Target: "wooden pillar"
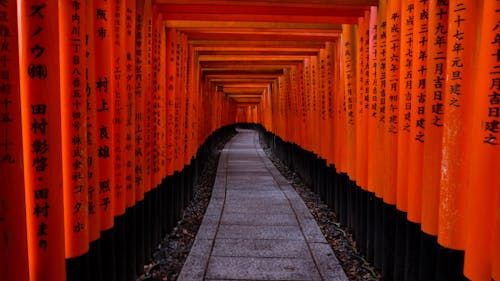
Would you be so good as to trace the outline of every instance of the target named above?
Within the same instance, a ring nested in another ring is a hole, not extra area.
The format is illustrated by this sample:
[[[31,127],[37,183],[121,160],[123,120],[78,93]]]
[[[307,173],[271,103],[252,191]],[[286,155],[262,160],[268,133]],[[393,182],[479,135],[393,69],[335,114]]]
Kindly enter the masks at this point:
[[[474,96],[470,145],[471,152],[470,159],[467,217],[467,225],[464,273],[470,280],[499,280],[500,276],[499,252],[499,229],[500,175],[499,171],[500,141],[499,123],[500,119],[500,74],[498,67],[500,60],[500,45],[498,21],[500,13],[500,2],[492,0],[485,0],[478,16],[478,27],[481,31],[477,53],[478,56],[473,69],[475,75],[474,86]]]
[[[431,235],[437,235],[437,225],[441,171],[442,140],[443,132],[443,122],[446,69],[446,59],[448,12],[448,6],[440,1],[432,0],[429,2],[428,41],[427,87],[425,107],[421,109],[425,111],[425,135],[420,137],[424,139],[424,151],[422,201],[422,205],[421,209],[422,215],[422,231]]]
[[[378,115],[377,104],[379,92],[377,85],[378,84],[379,66],[377,60],[378,37],[377,30],[377,21],[378,7],[372,7],[370,12],[369,29],[369,55],[368,59],[369,67],[369,81],[367,86],[369,90],[368,126],[367,137],[370,143],[368,144],[367,167],[368,171],[367,178],[367,187],[370,192],[375,192],[377,173],[377,167],[379,163],[376,160],[377,149],[375,145],[377,126],[377,117]]]
[[[345,24],[341,27],[343,28],[342,37],[343,52],[342,54],[344,59],[343,63],[344,71],[344,92],[346,104],[346,124],[347,164],[347,173],[351,179],[356,179],[356,168],[355,164],[356,156],[356,109],[357,98],[356,91],[356,56],[355,54],[356,46],[355,42],[356,30],[354,25],[349,25]]]
[[[87,132],[87,99],[85,77],[86,61],[85,57],[86,13],[86,3],[81,1],[60,3],[59,12],[60,31],[59,35],[60,53],[61,110],[62,142],[62,163],[65,225],[65,256],[67,260],[67,276],[69,280],[78,276],[82,280],[89,278],[88,273],[89,267],[88,258],[82,257],[89,249],[88,175]]]
[[[470,143],[473,137],[470,127],[473,120],[472,111],[474,98],[476,91],[475,85],[473,84],[475,71],[474,66],[478,61],[474,59],[477,34],[477,1],[462,1],[450,0],[449,5],[448,38],[446,72],[448,77],[445,88],[443,123],[444,130],[443,137],[443,152],[441,166],[441,186],[439,200],[439,217],[431,229],[438,232],[438,242],[445,247],[458,250],[464,250],[465,246],[466,218],[469,178],[468,172],[470,168]]]
[[[0,58],[3,62],[0,66],[0,72],[3,76],[0,80],[0,113],[2,117],[0,124],[0,131],[2,135],[0,139],[0,180],[2,184],[0,191],[0,231],[4,238],[0,243],[0,279],[4,280],[21,281],[29,279],[28,251],[26,231],[26,212],[31,213],[31,209],[26,210],[25,199],[23,159],[23,147],[21,109],[21,102],[19,74],[19,58],[17,23],[17,5],[15,1],[7,1],[0,8],[0,12],[6,17],[0,27],[3,31],[0,35],[0,40],[10,48],[0,50]],[[25,196],[33,196],[28,192]]]
[[[30,280],[65,280],[65,251],[62,172],[60,90],[58,4],[53,1],[33,1],[20,2],[20,47],[20,54],[21,108],[23,128],[23,143],[25,182],[27,226]]]
[[[415,56],[413,34],[414,34],[415,6],[413,0],[403,0],[401,6],[401,29],[400,66],[399,64],[400,72],[400,89],[401,93],[398,100],[399,115],[398,119],[397,177],[397,209],[407,213],[408,197],[408,188],[410,177],[408,170],[410,164],[408,160],[410,139],[411,123],[412,94],[413,86],[413,64]]]

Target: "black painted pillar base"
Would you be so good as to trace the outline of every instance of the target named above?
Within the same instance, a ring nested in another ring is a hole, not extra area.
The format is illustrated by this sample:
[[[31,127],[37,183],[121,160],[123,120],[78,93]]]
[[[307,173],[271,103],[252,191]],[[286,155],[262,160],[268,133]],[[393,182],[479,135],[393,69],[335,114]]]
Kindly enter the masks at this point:
[[[102,281],[116,281],[116,265],[114,231],[113,227],[112,228],[101,232],[101,236],[100,241],[101,239],[102,273]]]
[[[455,250],[443,247],[440,245],[438,245],[437,254],[436,280],[451,281],[467,281],[468,279],[463,275],[464,257],[464,251]]]
[[[382,272],[383,280],[394,280],[394,257],[395,245],[396,223],[396,206],[384,203],[383,206],[383,263]]]
[[[437,237],[421,232],[420,239],[420,244],[419,279],[421,281],[430,281],[435,280],[436,272],[437,245],[438,247],[437,241]]]
[[[365,256],[367,260],[372,264],[374,260],[374,234],[375,230],[374,221],[374,215],[375,195],[373,192],[369,192],[366,196],[366,243],[365,248],[366,246],[366,252]]]
[[[396,209],[396,217],[395,228],[396,226],[395,235],[395,240],[394,263],[394,271],[393,275],[395,280],[404,280],[405,271],[406,239],[406,229],[407,213]]]
[[[418,281],[420,256],[420,224],[407,221],[406,223],[405,260],[405,268],[404,281]]]
[[[137,256],[143,257],[145,249],[141,249],[137,247],[137,238],[136,231],[137,233],[136,220],[136,207],[131,207],[127,208],[125,216],[126,218],[126,230],[125,235],[127,243],[126,248],[126,269],[125,269],[127,281],[134,280],[138,274],[137,269]]]
[[[90,277],[90,254],[88,253],[77,257],[66,259],[66,281],[91,281]]]
[[[126,280],[126,271],[127,243],[126,234],[125,236],[126,230],[126,216],[127,215],[123,214],[114,218],[114,234],[115,248],[116,276],[117,280]]]
[[[374,266],[380,271],[382,271],[383,263],[383,257],[384,253],[383,242],[384,239],[383,234],[383,206],[384,204],[382,199],[378,197],[375,197],[374,212]]]
[[[136,255],[136,260],[135,269],[137,276],[144,271],[144,265],[146,261],[145,258],[145,253],[151,251],[151,249],[145,249],[144,239],[145,235],[151,235],[147,233],[149,229],[145,227],[144,220],[144,200],[142,201],[138,201],[134,207],[135,211],[135,235],[136,247],[135,251]]]
[[[100,247],[101,242],[99,238],[97,240],[90,243],[89,246],[89,250],[90,272],[90,280],[93,281],[102,281],[102,267],[101,246]]]

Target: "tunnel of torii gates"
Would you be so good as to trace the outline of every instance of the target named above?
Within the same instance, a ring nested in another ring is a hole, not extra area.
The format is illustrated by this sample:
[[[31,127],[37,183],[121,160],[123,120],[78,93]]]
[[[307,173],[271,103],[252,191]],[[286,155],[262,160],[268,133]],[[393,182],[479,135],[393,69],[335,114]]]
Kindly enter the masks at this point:
[[[0,0],[0,230],[0,280],[132,280],[142,273],[153,249],[179,216],[214,136],[232,124],[251,123],[276,152],[305,175],[314,175],[313,183],[326,182],[318,190],[355,237],[360,251],[384,274],[384,280],[448,280],[442,276],[459,276],[474,280],[500,280],[500,0],[365,0],[253,0],[106,0],[85,1]]]

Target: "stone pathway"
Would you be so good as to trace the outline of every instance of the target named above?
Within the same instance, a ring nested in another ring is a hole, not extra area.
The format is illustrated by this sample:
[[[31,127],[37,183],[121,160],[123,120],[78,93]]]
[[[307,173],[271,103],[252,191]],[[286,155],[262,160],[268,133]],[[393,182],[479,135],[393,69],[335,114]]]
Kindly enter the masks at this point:
[[[289,183],[278,171],[267,157],[259,144],[257,131],[239,129],[239,133],[227,144],[221,154],[211,200],[193,246],[179,277],[179,281],[214,280],[321,280],[344,281],[348,280],[338,261],[305,204]]]

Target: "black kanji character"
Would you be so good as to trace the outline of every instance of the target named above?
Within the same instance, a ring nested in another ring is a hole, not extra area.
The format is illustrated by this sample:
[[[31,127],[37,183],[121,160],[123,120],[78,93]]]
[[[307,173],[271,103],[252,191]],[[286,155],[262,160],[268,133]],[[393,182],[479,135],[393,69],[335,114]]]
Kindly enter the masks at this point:
[[[35,46],[30,49],[31,50],[31,54],[34,54],[34,59],[37,59],[43,55],[45,51],[45,48],[37,44]]]
[[[73,213],[76,214],[79,212],[82,206],[82,203],[78,202],[76,202],[73,209]]]
[[[45,7],[46,9],[46,4],[44,3],[40,5],[31,5],[30,8],[32,11],[32,12],[29,16],[31,17],[37,15],[42,19],[44,18],[44,16],[41,12]]]
[[[33,130],[34,134],[38,134],[39,133],[43,135],[47,134],[46,133],[46,130],[48,126],[48,123],[45,118],[42,118],[41,120],[34,118],[31,129]]]
[[[108,128],[105,126],[103,126],[99,129],[100,133],[100,140],[109,139],[109,137]]]
[[[35,78],[43,80],[47,78],[48,76],[48,70],[47,65],[43,64],[30,64],[28,67],[28,75],[31,79],[35,79]]]
[[[35,167],[35,171],[39,172],[43,172],[47,169],[48,165],[48,158],[44,156],[38,156],[34,158],[32,163],[32,167]]]
[[[110,180],[109,179],[104,181],[99,182],[99,194],[107,193],[111,192]]]
[[[40,250],[41,248],[44,253],[47,250],[48,244],[47,240],[43,239],[40,239],[38,245],[38,247]]]
[[[47,153],[49,148],[48,143],[49,142],[45,139],[36,139],[32,144],[32,151],[37,154],[43,154]]]
[[[43,222],[41,222],[38,226],[37,235],[38,237],[47,236],[48,236],[47,229],[47,224]]]
[[[48,202],[45,202],[41,205],[38,203],[37,202],[33,213],[38,219],[41,215],[42,216],[46,218],[47,218],[49,213],[48,214],[49,206]]]
[[[37,105],[32,105],[32,114],[35,115],[45,115],[46,113],[47,105],[45,104],[35,104]]]
[[[45,188],[47,189],[42,189],[34,190],[34,194],[35,200],[46,199],[48,199],[49,191],[49,189]]]
[[[74,226],[73,227],[73,232],[77,232],[77,233],[81,232],[84,228],[84,225],[80,222],[76,222],[78,223]]]
[[[110,151],[108,146],[106,145],[102,146],[100,146],[98,150],[98,157],[101,158],[105,159],[110,157]]]
[[[111,201],[109,197],[106,197],[102,199],[100,205],[102,208],[103,206],[104,211],[107,211],[108,207],[111,203]]]

